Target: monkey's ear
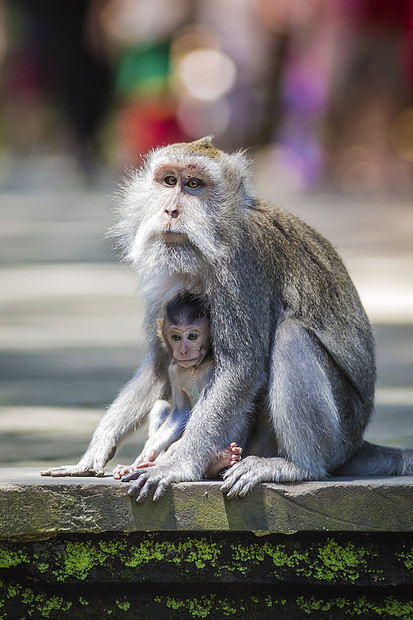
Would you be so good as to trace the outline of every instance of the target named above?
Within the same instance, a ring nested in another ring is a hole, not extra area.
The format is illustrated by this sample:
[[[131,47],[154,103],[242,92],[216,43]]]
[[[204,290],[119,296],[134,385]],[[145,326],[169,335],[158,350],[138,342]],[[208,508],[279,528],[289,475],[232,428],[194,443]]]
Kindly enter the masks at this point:
[[[254,193],[251,181],[251,162],[246,155],[245,152],[240,150],[229,155],[227,161],[228,173],[232,179],[232,185],[235,187],[240,184],[242,194],[241,197],[241,202],[245,204],[245,206],[250,206]]]
[[[157,319],[157,335],[164,347],[168,348],[168,344],[167,343],[164,335],[164,331],[163,326],[164,328],[164,320],[162,319]]]
[[[251,166],[251,162],[247,156],[245,150],[240,150],[231,154],[230,157],[232,163],[237,170],[240,175],[247,179],[249,179],[251,172],[250,173]]]

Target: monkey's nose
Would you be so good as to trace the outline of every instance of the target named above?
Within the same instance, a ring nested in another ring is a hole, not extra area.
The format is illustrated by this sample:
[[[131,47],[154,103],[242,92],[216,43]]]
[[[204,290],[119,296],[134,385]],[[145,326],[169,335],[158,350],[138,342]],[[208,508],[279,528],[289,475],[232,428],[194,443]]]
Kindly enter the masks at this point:
[[[176,207],[168,208],[169,207],[165,208],[165,214],[174,219],[178,218],[179,214],[180,216],[180,212]]]

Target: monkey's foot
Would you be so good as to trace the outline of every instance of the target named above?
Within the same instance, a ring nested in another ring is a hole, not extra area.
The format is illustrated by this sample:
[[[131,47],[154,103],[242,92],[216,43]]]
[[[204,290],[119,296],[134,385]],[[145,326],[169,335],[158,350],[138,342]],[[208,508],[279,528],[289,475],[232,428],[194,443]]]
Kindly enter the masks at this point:
[[[112,473],[112,474],[115,479],[120,479],[125,475],[132,472],[133,470],[133,466],[131,465],[124,465],[118,464],[114,469]]]
[[[245,496],[254,486],[260,482],[272,480],[271,462],[277,459],[265,459],[260,457],[250,456],[234,467],[227,470],[224,475],[225,480],[220,489],[225,493],[229,499]]]
[[[113,477],[116,479],[121,479],[122,477],[135,471],[138,469],[155,466],[154,465],[157,463],[144,460],[146,461],[141,461],[137,464],[134,463],[130,465],[122,465],[118,464],[113,471]]]
[[[209,467],[205,474],[204,478],[213,478],[217,476],[222,469],[233,466],[234,465],[241,460],[242,448],[238,446],[234,441],[229,446],[218,453]]]
[[[103,468],[84,468],[78,464],[79,465],[67,466],[63,466],[55,468],[51,468],[44,470],[40,472],[42,476],[61,477],[72,476],[85,477],[92,476],[96,476],[101,477],[105,473]]]
[[[227,498],[243,497],[257,484],[261,482],[292,482],[314,480],[318,480],[325,476],[326,472],[303,468],[296,464],[281,457],[272,457],[268,458],[255,456],[248,456],[239,463],[227,470],[224,476],[225,480],[220,490],[227,494]]]

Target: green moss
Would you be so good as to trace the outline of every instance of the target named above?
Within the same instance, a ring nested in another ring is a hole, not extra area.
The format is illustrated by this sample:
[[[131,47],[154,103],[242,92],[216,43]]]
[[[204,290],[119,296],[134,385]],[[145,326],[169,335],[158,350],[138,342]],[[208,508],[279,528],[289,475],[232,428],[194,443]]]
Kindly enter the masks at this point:
[[[343,546],[329,538],[326,544],[319,547],[317,557],[311,568],[311,574],[318,580],[335,582],[340,578],[352,583],[356,582],[360,575],[360,571],[369,572],[368,565],[365,559],[366,552],[363,547],[355,547],[351,542]]]
[[[308,553],[300,554],[297,551],[287,552],[285,545],[273,545],[269,543],[258,544],[254,544],[247,545],[231,545],[233,559],[236,567],[230,566],[225,566],[226,570],[236,570],[245,575],[249,569],[251,569],[253,564],[257,565],[264,562],[267,558],[271,559],[274,565],[274,575],[279,576],[280,572],[276,568],[295,568],[297,573],[308,572],[308,568],[310,561]]]
[[[266,543],[262,547],[265,554],[271,558],[275,567],[286,567],[292,569],[296,569],[296,573],[307,573],[310,563],[309,552],[300,553],[295,550],[291,552],[287,552],[284,545],[279,545],[273,546]],[[274,574],[278,574],[276,570]]]
[[[0,548],[0,568],[12,568],[18,566],[23,563],[29,563],[28,555],[21,550],[13,551],[6,547],[2,547],[4,548]]]
[[[8,588],[8,597],[11,598],[12,598],[19,595],[21,590],[21,586],[15,585],[17,586],[10,585]]]
[[[213,609],[214,603],[216,597],[215,593],[208,596],[206,595],[198,598],[188,599],[178,599],[170,597],[165,597],[164,602],[167,607],[174,610],[185,609],[195,618],[206,618]],[[158,597],[162,600],[163,597]]]
[[[183,541],[173,542],[169,541],[155,542],[148,540],[143,542],[137,546],[132,546],[129,550],[129,559],[124,560],[124,566],[135,567],[153,560],[176,563],[174,564],[186,563],[193,564],[199,569],[204,568],[207,563],[211,566],[215,566],[220,554],[220,549],[216,543],[209,543],[204,539],[190,539]]]
[[[131,605],[125,598],[123,601],[119,601],[117,598],[115,602],[119,609],[123,610],[124,611],[128,611]]]
[[[222,601],[221,606],[222,610],[222,614],[226,616],[235,615],[240,611],[241,611],[241,605],[239,609],[238,609],[233,605],[225,601]]]
[[[47,563],[38,563],[37,566],[38,570],[42,573],[46,572],[49,568],[50,565]]]
[[[274,614],[277,607],[286,605],[286,600],[281,600],[275,599],[270,595],[260,598],[255,596],[237,599],[227,598],[221,598],[213,593],[211,594],[198,597],[185,599],[159,596],[155,597],[154,601],[162,606],[163,604],[169,609],[176,611],[180,610],[184,610],[195,618],[233,617],[241,614],[243,618],[246,614],[254,610],[260,612],[264,604],[269,608],[275,607]]]
[[[86,579],[91,569],[105,560],[105,555],[100,553],[98,549],[90,542],[73,542],[69,541],[66,545],[64,552],[60,559],[63,566],[54,572],[58,581],[65,581],[70,575],[82,580]]]
[[[327,600],[316,599],[315,597],[306,598],[301,596],[296,599],[297,606],[306,614],[314,614],[314,612],[324,612],[333,611],[337,608],[343,610],[345,614],[352,618],[359,616],[372,618],[379,617],[390,619],[395,618],[403,618],[403,620],[412,620],[413,616],[413,601],[398,601],[392,597],[388,597],[382,603],[376,603],[363,596],[353,600],[344,599],[343,597]]]
[[[72,607],[72,602],[64,600],[62,597],[43,594],[35,594],[31,588],[21,586],[20,584],[8,585],[5,598],[1,606],[4,606],[7,599],[19,598],[26,607],[28,615],[30,616],[36,613],[36,617],[49,618],[51,614],[58,612],[60,614],[68,611]]]
[[[399,560],[403,562],[407,570],[412,570],[413,568],[413,548],[408,552],[403,552],[396,554],[396,556]]]
[[[254,570],[254,565],[263,564],[269,557],[274,565],[274,574],[277,578],[282,576],[282,572],[288,569],[292,570],[297,574],[324,582],[330,582],[345,581],[352,584],[358,580],[361,574],[374,573],[375,581],[382,579],[383,570],[377,569],[373,571],[369,568],[368,559],[375,561],[378,555],[368,551],[362,546],[355,546],[352,542],[342,546],[333,539],[328,539],[325,544],[317,545],[301,553],[282,544],[274,545],[269,542],[261,544],[230,544],[233,562],[222,567],[228,571],[237,571],[246,576],[250,570]]]
[[[50,613],[57,612],[61,613],[67,611],[71,608],[72,604],[70,601],[66,601],[62,598],[57,596],[47,597],[47,598],[42,595],[38,595],[35,600],[35,605],[36,609],[40,612],[41,616],[46,618],[50,617]]]

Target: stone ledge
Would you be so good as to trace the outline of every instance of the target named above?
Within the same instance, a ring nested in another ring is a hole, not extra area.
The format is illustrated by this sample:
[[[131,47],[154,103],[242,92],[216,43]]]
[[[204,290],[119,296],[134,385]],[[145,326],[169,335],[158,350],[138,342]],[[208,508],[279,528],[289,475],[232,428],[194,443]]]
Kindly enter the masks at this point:
[[[413,477],[383,477],[364,479],[336,478],[325,481],[294,484],[261,484],[245,498],[231,501],[226,499],[220,491],[220,483],[216,481],[174,484],[158,503],[149,500],[139,506],[126,494],[126,486],[108,475],[102,478],[53,478],[41,477],[37,468],[2,468],[0,472],[0,538],[4,540],[24,540],[44,538],[61,534],[155,531],[251,531],[256,533],[335,532],[413,532]]]

